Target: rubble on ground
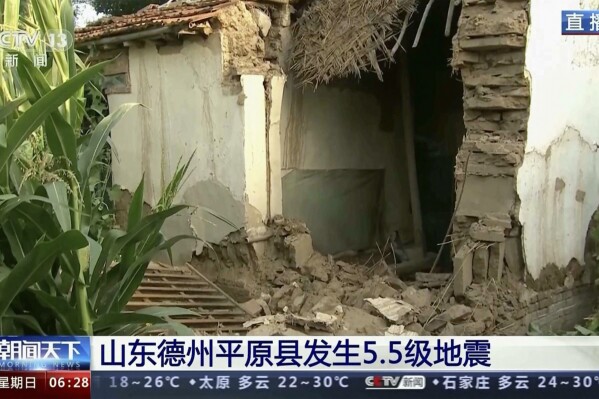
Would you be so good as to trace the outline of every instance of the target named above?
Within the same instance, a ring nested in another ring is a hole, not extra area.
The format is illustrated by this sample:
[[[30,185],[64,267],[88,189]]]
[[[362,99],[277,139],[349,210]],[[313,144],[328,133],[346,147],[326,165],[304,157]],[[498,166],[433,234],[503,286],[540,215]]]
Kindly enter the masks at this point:
[[[251,265],[239,265],[238,261],[219,265],[213,277],[224,287],[244,284],[253,288],[249,291],[254,297],[241,305],[254,319],[246,323],[250,335],[499,335],[522,333],[521,326],[514,318],[530,294],[526,287],[509,273],[509,268],[500,267],[489,259],[489,271],[496,279],[472,277],[471,264],[478,259],[475,246],[456,255],[456,273],[416,273],[409,279],[401,279],[392,273],[384,258],[373,259],[365,263],[323,255],[314,250],[309,232],[303,223],[276,218],[269,227],[270,231],[262,242],[261,255],[254,254],[255,259]],[[248,253],[248,248],[235,249],[239,244],[224,243],[221,253],[239,259],[233,252]],[[501,248],[495,242],[489,251],[490,258],[502,259],[503,255],[495,252]],[[465,273],[459,261],[469,267]],[[518,294],[525,299],[518,302]],[[195,265],[202,268],[202,261]]]

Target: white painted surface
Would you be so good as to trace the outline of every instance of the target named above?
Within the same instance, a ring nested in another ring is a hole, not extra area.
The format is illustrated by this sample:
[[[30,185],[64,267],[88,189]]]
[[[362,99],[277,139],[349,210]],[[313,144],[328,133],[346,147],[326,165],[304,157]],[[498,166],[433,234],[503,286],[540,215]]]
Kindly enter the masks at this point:
[[[167,46],[158,50],[152,45],[129,48],[132,93],[109,95],[109,104],[112,111],[122,103],[139,102],[148,108],[131,111],[112,132],[116,155],[113,161],[113,178],[115,183],[130,191],[134,190],[144,174],[145,178],[145,201],[152,206],[156,205],[164,188],[171,178],[180,158],[184,163],[195,152],[189,177],[182,188],[176,202],[209,207],[241,228],[245,220],[245,202],[256,200],[260,213],[265,210],[265,202],[259,195],[265,186],[266,177],[264,152],[265,142],[264,89],[260,77],[242,77],[243,86],[229,82],[223,83],[222,55],[219,34],[213,34],[207,39],[188,39],[180,46]],[[207,216],[200,212],[193,216],[180,216],[177,223],[181,225],[180,234],[191,226],[200,237],[215,241],[231,231],[230,227],[216,226],[217,219],[207,220]],[[246,181],[247,171],[252,171],[249,185]],[[246,142],[252,142],[252,147],[243,147]],[[244,107],[243,94],[247,97]],[[263,176],[259,178],[259,167]]]
[[[268,155],[269,161],[270,185],[269,216],[281,215],[283,205],[282,190],[281,135],[281,118],[283,98],[286,79],[286,76],[272,76],[270,83],[270,92],[271,100],[269,118],[267,122],[269,131],[268,137],[269,145],[269,151]]]
[[[282,167],[284,172],[290,170],[377,169],[385,171],[382,230],[388,233],[399,230],[405,238],[410,238],[412,233],[405,153],[400,121],[395,120],[395,131],[383,131],[380,126],[382,113],[379,100],[371,92],[345,87],[321,86],[315,91],[309,88],[303,90],[297,87],[293,81],[289,80],[286,86],[281,120],[282,142]],[[306,196],[315,196],[319,193],[306,193]],[[395,115],[401,114],[397,108]]]
[[[599,0],[531,0],[531,19],[526,56],[526,65],[531,81],[532,97],[525,158],[517,177],[517,188],[521,203],[519,218],[523,225],[523,245],[527,268],[533,278],[537,278],[544,267],[551,263],[563,268],[574,258],[584,264],[585,238],[591,217],[599,205],[599,160],[596,144],[599,140],[599,41],[594,36],[561,36],[561,10],[590,9],[599,9]]]
[[[260,212],[260,219],[268,213],[267,161],[266,118],[266,104],[264,82],[264,76],[258,75],[242,75],[241,80],[244,99],[244,124],[245,128],[244,143],[245,176],[246,198],[248,203]],[[246,218],[246,224],[251,225],[259,224],[261,220],[250,220]]]

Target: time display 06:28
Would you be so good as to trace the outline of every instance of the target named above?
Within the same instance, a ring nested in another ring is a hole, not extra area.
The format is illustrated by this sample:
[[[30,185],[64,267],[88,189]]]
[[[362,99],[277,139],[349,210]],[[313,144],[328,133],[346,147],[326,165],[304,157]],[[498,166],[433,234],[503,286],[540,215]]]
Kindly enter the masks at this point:
[[[90,384],[90,378],[86,376],[80,378],[79,376],[70,378],[64,377],[59,377],[53,376],[48,379],[48,388],[52,389],[59,388],[72,388],[76,389],[81,388],[89,388]]]

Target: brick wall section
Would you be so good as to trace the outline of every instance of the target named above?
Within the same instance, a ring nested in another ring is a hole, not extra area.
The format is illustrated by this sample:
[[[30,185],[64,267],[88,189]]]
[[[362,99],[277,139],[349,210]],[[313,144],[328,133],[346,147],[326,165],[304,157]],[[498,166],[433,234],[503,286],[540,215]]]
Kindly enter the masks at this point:
[[[523,158],[529,109],[530,91],[524,72],[526,37],[529,21],[528,10],[529,0],[464,0],[457,33],[454,39],[454,56],[451,65],[460,72],[464,86],[464,120],[467,133],[456,160],[457,199],[462,191],[462,185],[466,182],[462,198],[458,206],[453,230],[455,243],[459,246],[465,243],[478,252],[478,256],[473,257],[474,264],[460,262],[456,267],[457,278],[463,279],[463,286],[467,286],[471,280],[490,278],[500,279],[505,265],[520,278],[524,276],[524,262],[521,255],[520,227],[517,220],[518,206],[515,177]],[[486,257],[481,251],[489,251]]]
[[[578,324],[584,324],[583,319],[592,314],[596,304],[597,293],[593,286],[588,284],[580,284],[573,287],[563,287],[539,293],[524,303],[522,307],[511,315],[516,324],[512,326],[508,325],[498,326],[499,330],[506,329],[511,335],[527,333],[529,323],[534,323],[543,333],[570,331]]]

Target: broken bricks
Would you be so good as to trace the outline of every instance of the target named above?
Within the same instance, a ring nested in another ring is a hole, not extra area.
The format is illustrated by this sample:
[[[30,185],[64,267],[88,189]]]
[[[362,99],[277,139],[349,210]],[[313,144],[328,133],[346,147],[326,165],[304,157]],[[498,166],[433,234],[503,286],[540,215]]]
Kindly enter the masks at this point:
[[[505,254],[505,242],[495,244],[490,247],[489,270],[489,278],[494,280],[500,282],[503,274]]]
[[[461,246],[461,247],[455,255],[453,262],[454,278],[453,288],[454,288],[454,296],[463,296],[465,293],[468,286],[472,283],[473,277],[473,247],[471,242],[468,242]]]

